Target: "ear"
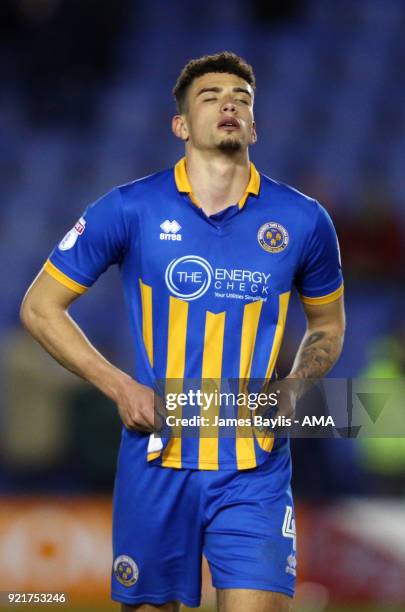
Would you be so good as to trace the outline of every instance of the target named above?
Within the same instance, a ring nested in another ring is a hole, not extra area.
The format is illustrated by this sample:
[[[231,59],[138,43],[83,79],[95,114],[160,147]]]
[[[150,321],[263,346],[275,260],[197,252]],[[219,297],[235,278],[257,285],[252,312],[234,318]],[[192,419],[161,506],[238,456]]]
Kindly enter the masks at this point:
[[[257,122],[253,121],[252,126],[251,135],[251,139],[250,144],[254,144],[257,142],[257,138],[256,123]]]
[[[186,142],[189,138],[189,134],[187,124],[184,115],[175,115],[172,120],[172,130],[175,136]]]

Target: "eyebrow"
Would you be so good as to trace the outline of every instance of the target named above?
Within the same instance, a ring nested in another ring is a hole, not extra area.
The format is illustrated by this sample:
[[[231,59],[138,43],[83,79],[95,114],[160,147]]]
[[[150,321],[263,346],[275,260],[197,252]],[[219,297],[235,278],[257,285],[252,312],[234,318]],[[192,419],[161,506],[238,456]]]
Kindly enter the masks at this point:
[[[208,88],[203,88],[199,90],[196,97],[204,93],[211,92],[216,93],[220,93],[224,89],[220,87],[206,87]],[[250,98],[252,97],[250,92],[246,89],[241,87],[235,87],[231,90],[235,93],[243,93],[247,94]]]

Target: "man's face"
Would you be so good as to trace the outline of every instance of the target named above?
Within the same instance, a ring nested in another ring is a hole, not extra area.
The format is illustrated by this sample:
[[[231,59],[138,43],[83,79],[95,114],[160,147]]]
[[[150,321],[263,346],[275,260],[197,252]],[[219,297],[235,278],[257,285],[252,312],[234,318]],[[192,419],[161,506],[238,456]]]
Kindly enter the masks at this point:
[[[173,128],[176,135],[185,140],[193,147],[202,150],[219,150],[230,154],[245,150],[248,146],[256,141],[256,131],[253,116],[253,91],[250,85],[241,78],[235,75],[226,73],[207,73],[193,81],[187,93],[186,109],[184,114],[174,118]]]

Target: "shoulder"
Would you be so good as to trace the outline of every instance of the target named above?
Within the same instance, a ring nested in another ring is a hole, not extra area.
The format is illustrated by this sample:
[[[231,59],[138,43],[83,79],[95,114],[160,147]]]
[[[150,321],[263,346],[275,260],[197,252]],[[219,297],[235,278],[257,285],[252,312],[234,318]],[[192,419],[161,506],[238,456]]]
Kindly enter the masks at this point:
[[[168,193],[174,188],[173,167],[135,180],[125,184],[116,187],[120,194],[121,198],[125,201],[151,196],[152,197],[158,193]]]
[[[173,168],[170,168],[165,170],[143,177],[122,185],[117,186],[115,189],[119,195],[120,205],[122,211],[125,218],[129,220],[139,219],[141,214],[150,212],[152,208],[156,211],[156,207],[166,207],[168,198],[174,198],[178,191],[175,186]]]
[[[293,209],[299,209],[314,214],[321,206],[317,200],[312,197],[301,192],[297,189],[289,185],[270,178],[264,174],[260,174],[261,180],[261,195],[269,204],[281,201],[284,206],[290,207]]]
[[[261,189],[260,196],[263,201],[263,205],[267,207],[269,211],[276,212],[297,228],[305,232],[312,232],[324,218],[331,221],[326,209],[314,198],[289,185],[270,178],[265,175],[261,174]]]

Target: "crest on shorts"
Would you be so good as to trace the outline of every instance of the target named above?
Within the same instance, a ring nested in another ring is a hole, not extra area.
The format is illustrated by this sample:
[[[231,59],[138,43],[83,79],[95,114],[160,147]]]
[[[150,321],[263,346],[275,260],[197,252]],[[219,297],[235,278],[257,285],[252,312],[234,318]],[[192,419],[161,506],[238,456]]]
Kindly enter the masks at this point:
[[[261,247],[266,251],[272,253],[278,253],[284,250],[287,246],[289,242],[289,235],[286,229],[280,224],[276,222],[269,222],[264,224],[259,228],[258,235],[258,241]]]
[[[119,555],[115,560],[113,566],[114,575],[120,583],[126,587],[130,587],[136,583],[138,579],[139,575],[139,570],[137,565],[131,557],[127,555]]]

